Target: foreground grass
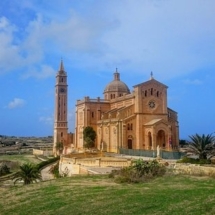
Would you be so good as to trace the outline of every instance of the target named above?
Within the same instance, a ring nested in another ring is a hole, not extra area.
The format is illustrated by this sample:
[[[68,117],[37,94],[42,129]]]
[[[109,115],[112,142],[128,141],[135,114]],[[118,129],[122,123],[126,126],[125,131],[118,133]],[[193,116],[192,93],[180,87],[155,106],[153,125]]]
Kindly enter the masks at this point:
[[[54,215],[58,214],[62,215],[66,214],[81,215],[86,214],[91,215],[98,215],[105,214],[114,215],[125,214],[138,215],[157,214],[167,215],[171,214],[208,215],[215,214],[215,180],[206,178],[175,176],[166,176],[147,183],[139,184],[117,184],[105,176],[78,176],[76,177],[59,179],[26,186],[16,187],[0,188],[0,214],[4,215],[9,214],[19,215],[36,214]]]

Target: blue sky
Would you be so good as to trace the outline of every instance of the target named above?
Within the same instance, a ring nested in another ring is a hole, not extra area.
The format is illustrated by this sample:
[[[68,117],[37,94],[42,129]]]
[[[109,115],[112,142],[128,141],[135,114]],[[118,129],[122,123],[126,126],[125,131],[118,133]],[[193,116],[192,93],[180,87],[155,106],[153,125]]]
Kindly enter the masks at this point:
[[[43,0],[0,0],[0,7],[0,112],[0,134],[20,136],[44,136],[53,135],[54,96],[55,75],[58,70],[61,58],[63,58],[65,69],[68,75],[69,93],[69,131],[74,132],[75,106],[76,100],[81,99],[85,96],[90,96],[91,98],[102,97],[104,88],[113,78],[113,73],[117,66],[121,76],[121,80],[125,82],[132,91],[132,86],[148,80],[152,70],[155,79],[169,86],[168,93],[168,106],[178,112],[181,139],[187,139],[189,135],[197,133],[208,134],[215,131],[215,86],[215,0],[209,0],[113,0]]]

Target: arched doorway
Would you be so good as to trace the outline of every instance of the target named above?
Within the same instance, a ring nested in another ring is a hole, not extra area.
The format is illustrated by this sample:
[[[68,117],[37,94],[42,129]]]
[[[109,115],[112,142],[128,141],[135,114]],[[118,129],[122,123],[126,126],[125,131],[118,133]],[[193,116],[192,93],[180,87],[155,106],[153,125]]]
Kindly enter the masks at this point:
[[[159,145],[161,147],[165,148],[166,145],[164,144],[166,143],[165,138],[165,134],[164,130],[159,130],[157,134],[157,140],[156,138],[157,142],[156,140],[156,146]]]
[[[132,149],[132,136],[129,136],[128,139],[128,143],[127,141],[128,145],[128,149]]]

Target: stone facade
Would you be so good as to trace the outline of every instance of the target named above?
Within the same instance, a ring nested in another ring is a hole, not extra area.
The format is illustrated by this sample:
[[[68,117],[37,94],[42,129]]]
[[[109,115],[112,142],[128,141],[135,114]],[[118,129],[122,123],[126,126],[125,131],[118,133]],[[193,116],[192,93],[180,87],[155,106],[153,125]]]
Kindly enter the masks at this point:
[[[76,106],[76,118],[75,139],[74,144],[75,148],[83,148],[84,141],[83,138],[83,129],[87,126],[93,127],[97,134],[96,143],[96,147],[101,150],[109,152],[118,152],[119,147],[120,148],[154,150],[158,146],[167,150],[171,150],[178,147],[179,143],[179,129],[177,116],[177,112],[167,107],[167,86],[154,79],[152,72],[151,75],[150,80],[133,86],[132,94],[126,84],[120,80],[120,73],[116,70],[114,74],[114,79],[105,87],[104,94],[104,99],[96,98],[97,99],[92,99],[87,96],[82,100],[78,100]]]

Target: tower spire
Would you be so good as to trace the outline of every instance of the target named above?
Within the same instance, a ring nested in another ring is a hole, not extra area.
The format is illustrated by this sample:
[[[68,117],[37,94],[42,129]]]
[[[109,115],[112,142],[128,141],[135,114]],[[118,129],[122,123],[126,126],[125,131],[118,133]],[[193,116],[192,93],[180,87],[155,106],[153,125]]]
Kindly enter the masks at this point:
[[[62,57],[61,59],[60,67],[59,71],[64,71],[64,67]]]

